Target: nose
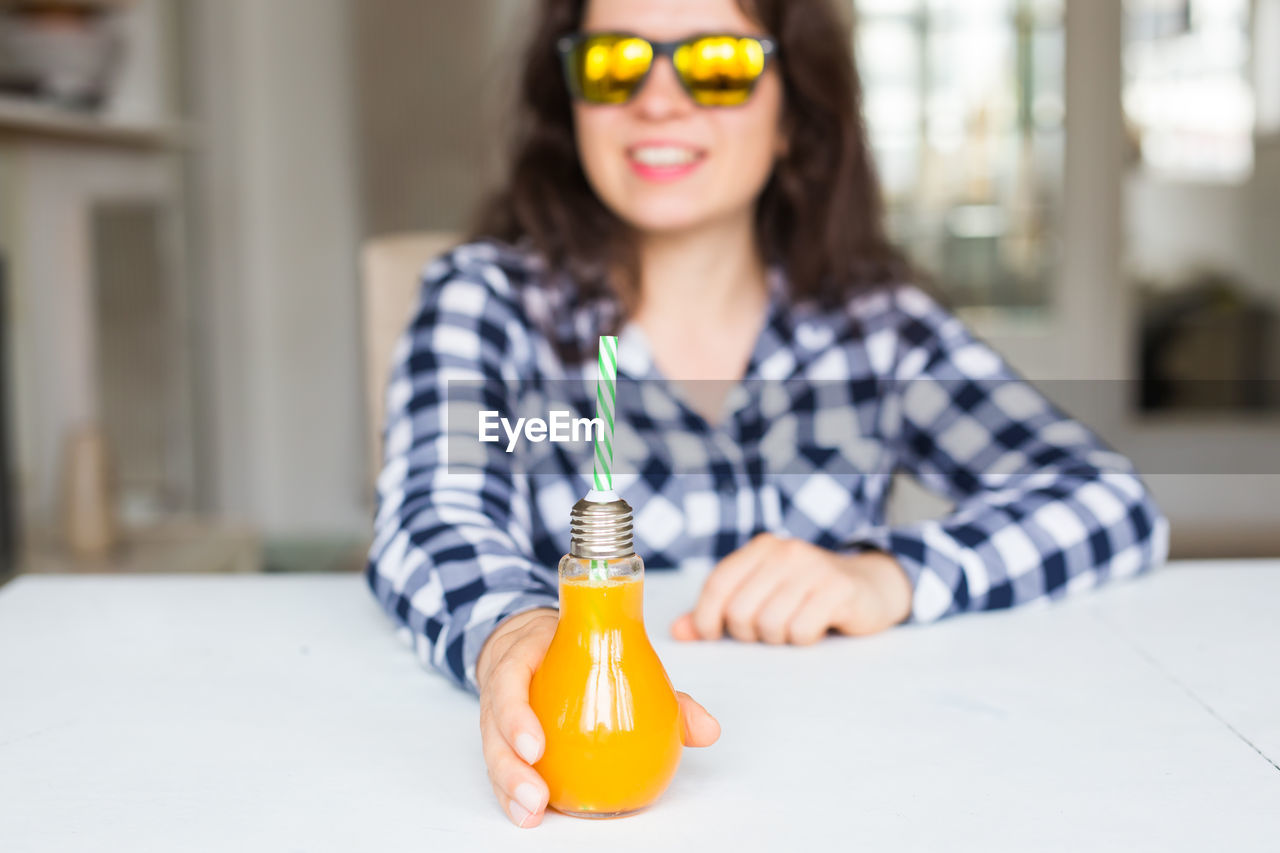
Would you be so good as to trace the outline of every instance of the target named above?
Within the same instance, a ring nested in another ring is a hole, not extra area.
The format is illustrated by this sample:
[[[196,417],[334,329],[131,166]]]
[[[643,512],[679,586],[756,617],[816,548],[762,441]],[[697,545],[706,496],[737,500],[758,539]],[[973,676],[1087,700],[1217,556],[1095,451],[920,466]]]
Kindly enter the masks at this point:
[[[644,84],[631,102],[631,106],[635,113],[646,120],[657,121],[683,117],[695,108],[689,96],[682,86],[671,62],[667,57],[657,57]]]

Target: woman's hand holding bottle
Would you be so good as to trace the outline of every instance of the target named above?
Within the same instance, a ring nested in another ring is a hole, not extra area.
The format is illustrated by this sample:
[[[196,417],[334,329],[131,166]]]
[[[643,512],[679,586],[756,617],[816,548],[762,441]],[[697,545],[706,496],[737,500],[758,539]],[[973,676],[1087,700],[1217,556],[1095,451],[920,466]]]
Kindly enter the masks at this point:
[[[842,555],[799,540],[767,534],[761,534],[722,560],[708,577],[694,609],[680,617],[670,629],[677,640],[714,640],[726,633],[739,641],[805,645],[816,642],[832,630],[851,635],[863,635],[881,632],[905,620],[910,614],[913,590],[910,580],[894,558],[878,551]]]
[[[520,826],[537,826],[545,809],[549,793],[546,784],[531,766],[542,754],[544,743],[541,727],[528,702],[528,688],[533,672],[542,660],[554,634],[558,619],[554,609],[535,609],[510,617],[499,624],[482,648],[477,661],[477,678],[480,694],[480,724],[484,757],[495,796],[513,822]]]
[[[501,622],[483,646],[477,661],[477,680],[480,693],[480,723],[484,756],[495,795],[513,823],[526,828],[540,824],[548,802],[549,789],[532,765],[541,758],[546,745],[540,723],[529,703],[529,687],[533,674],[543,659],[555,633],[558,617],[556,610],[541,608],[520,613]],[[704,747],[716,742],[720,733],[720,725],[704,708],[685,693],[677,692],[683,723],[683,740],[685,746]]]

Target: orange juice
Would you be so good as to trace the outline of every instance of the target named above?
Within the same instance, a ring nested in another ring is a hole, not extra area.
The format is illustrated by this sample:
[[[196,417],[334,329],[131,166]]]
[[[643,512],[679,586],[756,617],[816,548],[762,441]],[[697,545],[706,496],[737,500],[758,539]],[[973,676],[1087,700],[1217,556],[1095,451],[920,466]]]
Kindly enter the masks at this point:
[[[681,722],[675,691],[647,636],[643,621],[643,577],[639,576],[602,579],[560,578],[560,620],[547,654],[531,681],[530,702],[544,729],[547,749],[535,767],[550,787],[550,806],[566,814],[596,817],[616,816],[640,810],[657,799],[673,779],[682,749]]]

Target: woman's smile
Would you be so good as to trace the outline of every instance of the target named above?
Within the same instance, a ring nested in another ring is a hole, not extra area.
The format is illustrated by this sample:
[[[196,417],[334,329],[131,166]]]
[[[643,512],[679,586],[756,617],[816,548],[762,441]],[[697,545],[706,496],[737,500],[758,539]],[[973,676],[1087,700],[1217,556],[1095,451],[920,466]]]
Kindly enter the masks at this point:
[[[707,158],[708,151],[686,143],[664,140],[648,140],[628,147],[625,152],[628,163],[635,174],[647,181],[662,183],[683,179],[697,170]]]

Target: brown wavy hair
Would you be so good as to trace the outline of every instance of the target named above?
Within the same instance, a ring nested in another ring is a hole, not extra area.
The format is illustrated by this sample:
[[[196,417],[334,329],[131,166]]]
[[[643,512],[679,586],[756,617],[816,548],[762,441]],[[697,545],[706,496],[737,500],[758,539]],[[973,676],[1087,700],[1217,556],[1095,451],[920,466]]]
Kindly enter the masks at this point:
[[[853,56],[850,29],[829,0],[737,0],[742,10],[778,41],[784,96],[783,128],[788,145],[758,199],[755,219],[758,245],[766,262],[780,264],[786,272],[794,298],[814,298],[824,305],[837,304],[861,289],[905,281],[913,273],[901,252],[887,239],[883,222],[883,206],[862,116],[862,91]],[[576,149],[572,106],[556,49],[558,39],[580,28],[588,0],[542,0],[524,63],[515,113],[514,154],[506,184],[483,205],[472,237],[531,243],[554,270],[568,272],[583,298],[613,292],[627,309],[634,307],[640,279],[633,230],[602,203],[589,184]]]

